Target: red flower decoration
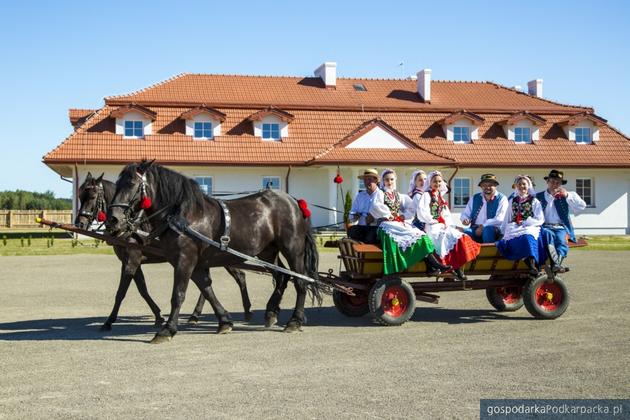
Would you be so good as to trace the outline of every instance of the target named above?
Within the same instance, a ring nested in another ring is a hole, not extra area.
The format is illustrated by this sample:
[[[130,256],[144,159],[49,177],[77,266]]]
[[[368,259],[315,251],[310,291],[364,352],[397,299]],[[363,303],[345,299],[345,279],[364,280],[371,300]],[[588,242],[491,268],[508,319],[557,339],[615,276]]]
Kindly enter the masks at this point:
[[[394,221],[400,222],[403,223],[404,221],[403,217],[399,215],[395,217],[394,216]]]
[[[102,223],[103,222],[106,220],[106,215],[103,211],[99,211],[97,215],[97,221]]]
[[[341,184],[343,181],[343,177],[339,174],[337,174],[334,179],[334,183],[339,184]]]
[[[308,208],[308,205],[305,199],[300,199],[296,202],[298,202],[298,205],[302,213],[304,218],[310,218],[311,216],[311,212]]]
[[[440,215],[437,220],[439,223],[446,224],[445,219]]]
[[[140,203],[140,208],[143,209],[149,209],[152,205],[152,201],[150,197],[146,196],[144,197],[143,197]]]
[[[520,212],[516,214],[515,221],[519,226],[522,222],[523,218],[521,213]]]

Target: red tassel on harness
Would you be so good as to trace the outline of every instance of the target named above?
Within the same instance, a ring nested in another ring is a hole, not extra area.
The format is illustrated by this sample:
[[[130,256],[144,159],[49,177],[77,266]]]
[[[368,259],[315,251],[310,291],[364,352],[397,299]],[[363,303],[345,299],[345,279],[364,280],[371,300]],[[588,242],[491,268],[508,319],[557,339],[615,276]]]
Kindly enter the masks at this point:
[[[339,174],[337,174],[334,179],[334,183],[339,184],[341,184],[343,181],[343,177]]]
[[[140,204],[140,208],[143,209],[149,209],[152,205],[152,201],[150,197],[146,196],[144,196],[141,201]]]
[[[308,205],[305,199],[300,199],[298,201],[297,199],[298,205],[302,213],[304,218],[310,218],[311,216],[311,212],[308,208]]]
[[[97,215],[97,221],[102,223],[103,222],[106,220],[106,215],[103,211],[99,211]]]

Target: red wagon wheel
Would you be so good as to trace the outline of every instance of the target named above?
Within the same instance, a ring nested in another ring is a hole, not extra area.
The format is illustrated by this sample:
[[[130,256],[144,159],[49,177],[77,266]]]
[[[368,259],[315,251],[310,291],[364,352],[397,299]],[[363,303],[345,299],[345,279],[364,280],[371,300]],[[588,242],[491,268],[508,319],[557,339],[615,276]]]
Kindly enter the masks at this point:
[[[507,287],[494,287],[486,289],[486,296],[489,302],[497,311],[506,312],[516,311],[523,306],[523,292],[522,287],[516,286],[511,286]]]
[[[355,290],[355,296],[348,295],[338,290],[333,290],[333,301],[336,308],[343,314],[350,317],[360,317],[369,313],[368,297],[366,292],[359,290]]]
[[[375,320],[383,325],[390,326],[400,325],[409,320],[415,311],[415,293],[410,285],[399,277],[392,279],[382,279],[376,282],[369,294],[369,308]]]
[[[530,314],[537,318],[544,319],[553,319],[562,315],[566,310],[569,304],[570,299],[568,290],[565,284],[560,277],[556,276],[553,281],[548,281],[547,276],[543,276],[536,279],[530,280],[526,285],[524,289],[524,303],[526,308]]]

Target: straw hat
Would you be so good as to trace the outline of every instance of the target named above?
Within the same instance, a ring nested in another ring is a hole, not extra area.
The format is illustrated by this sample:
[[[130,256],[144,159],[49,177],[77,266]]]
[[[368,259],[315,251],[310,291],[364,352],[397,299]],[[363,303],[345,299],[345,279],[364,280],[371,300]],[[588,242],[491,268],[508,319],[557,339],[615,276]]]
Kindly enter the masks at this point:
[[[372,177],[376,179],[378,183],[378,181],[381,179],[377,170],[372,168],[369,168],[364,170],[363,174],[358,176],[358,179],[363,179],[367,177]]]

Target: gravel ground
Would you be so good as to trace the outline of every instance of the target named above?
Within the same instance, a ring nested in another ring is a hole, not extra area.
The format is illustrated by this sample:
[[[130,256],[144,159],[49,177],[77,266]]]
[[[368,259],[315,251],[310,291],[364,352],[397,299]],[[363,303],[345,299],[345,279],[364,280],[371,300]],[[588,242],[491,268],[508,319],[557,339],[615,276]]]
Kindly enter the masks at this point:
[[[147,344],[155,332],[150,312],[133,285],[121,310],[121,318],[109,334],[97,330],[111,309],[121,266],[114,256],[88,255],[0,258],[0,418],[187,418],[479,418],[479,398],[630,398],[630,296],[626,266],[630,252],[574,252],[568,261],[573,271],[564,275],[572,294],[572,304],[561,318],[551,321],[534,320],[524,309],[511,313],[493,313],[483,291],[444,293],[439,306],[420,302],[412,320],[400,327],[377,327],[368,316],[354,320],[339,314],[328,297],[321,308],[307,308],[308,324],[301,334],[284,334],[280,327],[263,330],[263,309],[271,291],[270,276],[247,275],[254,312],[252,323],[245,324],[237,286],[224,270],[213,270],[216,293],[236,321],[233,333],[217,336],[214,315],[205,315],[196,327],[185,324],[198,295],[192,283],[183,309],[179,333],[171,343],[156,346]],[[144,267],[150,291],[157,303],[168,313],[173,269],[165,264]],[[320,270],[338,266],[335,253],[322,253]],[[292,290],[285,297],[281,322],[288,320],[295,296]]]

